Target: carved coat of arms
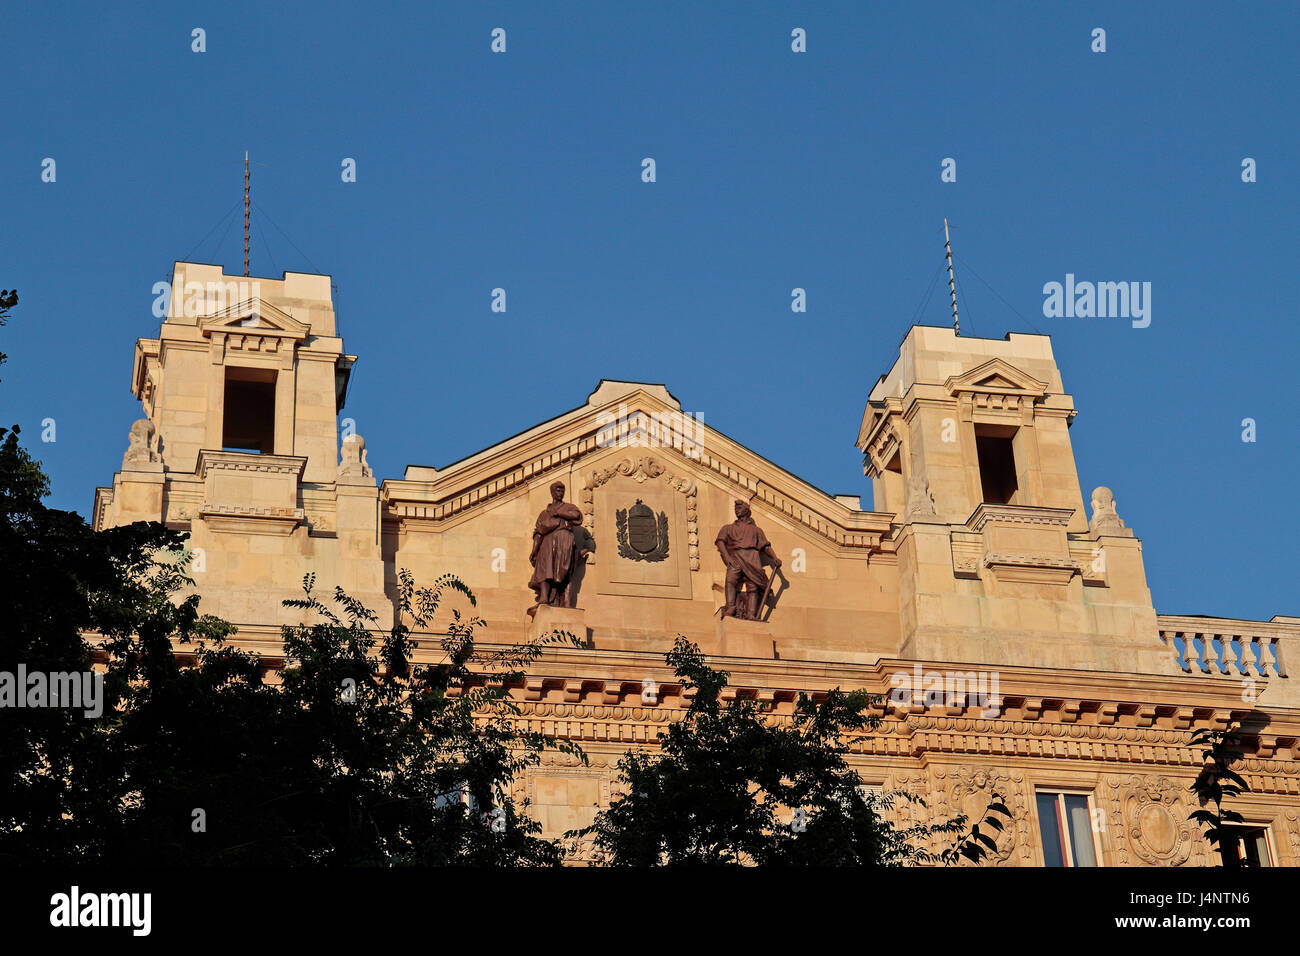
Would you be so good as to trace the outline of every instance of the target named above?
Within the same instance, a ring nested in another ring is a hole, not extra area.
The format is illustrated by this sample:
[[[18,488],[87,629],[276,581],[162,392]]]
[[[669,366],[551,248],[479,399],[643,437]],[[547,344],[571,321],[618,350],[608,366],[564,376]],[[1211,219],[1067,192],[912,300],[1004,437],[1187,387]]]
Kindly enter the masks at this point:
[[[661,512],[657,515],[638,498],[632,508],[616,510],[617,535],[620,555],[631,560],[655,562],[665,560],[669,553],[668,519],[666,513]]]

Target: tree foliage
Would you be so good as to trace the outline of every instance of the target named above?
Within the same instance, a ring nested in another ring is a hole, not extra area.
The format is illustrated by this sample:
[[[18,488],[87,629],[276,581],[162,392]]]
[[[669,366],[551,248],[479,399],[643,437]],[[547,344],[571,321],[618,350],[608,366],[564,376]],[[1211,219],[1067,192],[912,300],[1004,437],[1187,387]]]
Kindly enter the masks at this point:
[[[7,324],[10,310],[17,305],[18,299],[18,294],[16,290],[0,290],[0,328]],[[0,352],[0,366],[4,365],[7,359],[6,353]]]
[[[178,537],[162,528],[125,527],[96,536],[77,513],[46,508],[41,500],[49,488],[45,474],[19,443],[19,428],[0,429],[0,582],[0,672],[16,676],[20,665],[35,673],[85,672],[91,666],[91,651],[81,632],[107,626],[133,612],[141,592],[131,584],[132,574],[150,551],[174,542]],[[0,859],[59,859],[74,855],[87,838],[78,832],[89,794],[81,775],[102,758],[103,730],[110,718],[87,719],[81,711],[64,708],[5,707],[0,716]],[[75,822],[64,818],[74,811],[79,815]]]
[[[875,729],[881,718],[871,710],[880,698],[863,691],[831,690],[820,703],[801,693],[790,719],[774,718],[769,708],[750,698],[722,699],[730,675],[709,667],[697,646],[680,637],[665,658],[687,689],[695,691],[684,716],[660,736],[660,752],[628,752],[619,763],[624,793],[589,826],[569,836],[591,836],[612,865],[859,865],[948,864],[966,858],[978,861],[996,846],[991,832],[1002,830],[1007,811],[996,794],[982,821],[967,829],[964,815],[943,823],[897,828],[886,817],[898,799],[924,805],[921,797],[901,792],[876,794],[867,790],[847,759],[852,736]]]
[[[1237,811],[1223,808],[1224,799],[1250,791],[1246,781],[1230,768],[1240,756],[1240,726],[1235,724],[1221,729],[1201,728],[1193,733],[1191,740],[1192,746],[1201,748],[1203,766],[1189,789],[1197,796],[1199,808],[1189,813],[1188,818],[1203,828],[1204,835],[1216,852],[1223,854],[1230,842],[1236,842],[1231,827],[1244,823],[1244,817]]]
[[[104,705],[98,717],[67,707],[0,707],[0,863],[555,865],[561,851],[511,799],[511,778],[550,747],[582,757],[577,746],[513,728],[517,710],[506,689],[548,644],[575,639],[565,634],[485,653],[474,642],[481,621],[451,610],[429,663],[418,663],[413,630],[431,628],[447,594],[473,595],[453,576],[419,589],[406,571],[399,578],[397,624],[381,630],[376,615],[339,590],[323,601],[307,578],[303,597],[287,601],[309,623],[283,628],[284,660],[277,684],[261,659],[232,645],[233,626],[202,613],[183,553],[185,534],[144,522],[95,533],[78,513],[45,508],[48,478],[21,445],[17,427],[0,433],[0,672],[85,672],[97,666],[104,675]],[[17,302],[12,293],[0,293],[0,310]]]
[[[283,666],[271,675],[262,659],[232,644],[233,626],[201,612],[184,553],[185,534],[144,522],[95,533],[78,514],[44,507],[49,479],[21,445],[16,427],[0,434],[0,671],[82,672],[97,666],[105,676],[102,714],[57,707],[0,709],[0,863],[553,865],[561,861],[561,850],[511,797],[513,779],[550,748],[585,759],[577,745],[514,727],[519,711],[509,692],[550,643],[577,640],[565,634],[487,652],[475,642],[483,622],[446,605],[453,594],[474,605],[474,595],[452,575],[420,589],[405,570],[399,576],[395,625],[383,629],[376,614],[338,589],[321,599],[308,575],[302,597],[284,602],[304,615],[304,623],[282,628]],[[619,765],[628,791],[587,828],[615,864],[887,865],[981,859],[1007,810],[995,799],[980,823],[967,829],[964,816],[941,824],[896,828],[886,818],[896,800],[922,801],[906,793],[867,793],[846,758],[851,737],[877,726],[871,694],[833,690],[821,703],[800,695],[792,719],[778,720],[755,700],[722,701],[728,674],[708,668],[698,648],[680,639],[667,659],[694,694],[685,718],[661,737],[661,753],[629,753]],[[414,637],[416,631],[439,635],[428,662]],[[18,296],[0,291],[0,325]]]

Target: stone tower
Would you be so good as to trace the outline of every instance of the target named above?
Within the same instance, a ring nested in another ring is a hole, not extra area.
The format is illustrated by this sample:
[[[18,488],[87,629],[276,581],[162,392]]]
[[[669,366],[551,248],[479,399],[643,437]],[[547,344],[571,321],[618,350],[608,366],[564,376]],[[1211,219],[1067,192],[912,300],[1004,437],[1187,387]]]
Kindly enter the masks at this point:
[[[323,583],[337,583],[381,612],[385,605],[379,536],[378,493],[361,438],[346,428],[341,455],[338,422],[355,356],[346,354],[336,328],[329,276],[286,272],[280,280],[229,276],[218,266],[178,262],[174,267],[171,302],[158,336],[136,341],[131,387],[146,415],[131,428],[128,449],[112,487],[97,489],[94,516],[96,529],[148,519],[190,531],[195,558],[191,570],[204,599],[203,610],[278,640],[275,625],[297,619],[279,605],[286,582],[316,571]]]
[[[894,513],[900,528],[897,539],[903,657],[1006,665],[1020,663],[1094,670],[1141,671],[1158,652],[1156,615],[1146,581],[1140,541],[1120,522],[1108,489],[1094,491],[1092,523],[1085,514],[1068,428],[1076,413],[1071,396],[1064,390],[1048,336],[1011,333],[1001,340],[960,337],[952,329],[916,326],[904,338],[898,360],[871,390],[858,438],[866,473],[873,481],[876,511]]]

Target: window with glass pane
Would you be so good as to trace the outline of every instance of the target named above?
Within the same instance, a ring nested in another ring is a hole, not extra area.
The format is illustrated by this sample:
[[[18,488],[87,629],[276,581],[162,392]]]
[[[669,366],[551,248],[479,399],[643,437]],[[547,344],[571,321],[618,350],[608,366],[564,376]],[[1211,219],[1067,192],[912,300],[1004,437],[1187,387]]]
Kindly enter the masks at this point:
[[[469,789],[468,783],[462,781],[459,785],[435,796],[435,807],[441,808],[458,804],[466,806],[471,814],[478,809],[478,802]]]
[[[1273,865],[1268,845],[1267,827],[1233,826],[1225,828],[1227,832],[1219,847],[1224,867],[1269,867]]]
[[[1096,867],[1097,863],[1092,831],[1092,820],[1088,796],[1084,794],[1060,792],[1041,791],[1035,794],[1045,865],[1049,867]]]

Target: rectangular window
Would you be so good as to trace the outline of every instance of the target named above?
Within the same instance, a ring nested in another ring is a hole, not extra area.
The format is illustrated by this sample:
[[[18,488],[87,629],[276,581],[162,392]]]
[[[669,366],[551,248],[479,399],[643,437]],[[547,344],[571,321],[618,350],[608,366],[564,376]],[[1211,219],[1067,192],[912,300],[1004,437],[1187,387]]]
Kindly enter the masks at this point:
[[[1221,842],[1220,851],[1224,868],[1263,867],[1270,867],[1274,865],[1270,853],[1267,827],[1246,825],[1227,827],[1227,834]]]
[[[246,451],[268,454],[274,454],[276,374],[275,370],[229,367],[225,370],[222,448],[227,450]]]
[[[1014,502],[1018,488],[1016,467],[1013,447],[1014,437],[1007,435],[982,433],[982,429],[976,428],[976,445],[983,502],[991,504],[1009,504]]]
[[[458,804],[466,806],[471,815],[478,810],[478,802],[469,789],[468,783],[463,783],[447,791],[435,795],[435,807],[441,808]]]
[[[1097,863],[1092,826],[1092,818],[1088,794],[1051,791],[1040,791],[1035,795],[1045,864],[1049,867],[1096,867]]]

